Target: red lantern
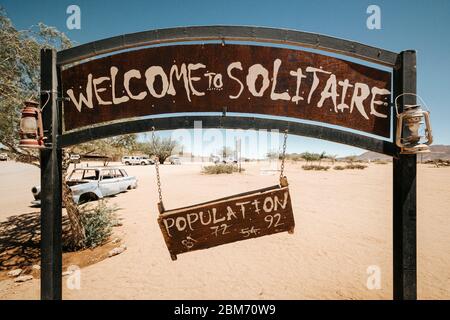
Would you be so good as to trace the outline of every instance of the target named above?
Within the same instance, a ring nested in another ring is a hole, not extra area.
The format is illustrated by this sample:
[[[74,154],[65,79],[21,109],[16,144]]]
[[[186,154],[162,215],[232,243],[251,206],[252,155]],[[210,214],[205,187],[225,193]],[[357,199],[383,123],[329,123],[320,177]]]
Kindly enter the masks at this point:
[[[25,101],[25,107],[22,111],[21,119],[20,124],[20,132],[19,130],[20,140],[19,147],[24,148],[44,148],[44,139],[42,119],[41,111],[37,102],[31,101]]]

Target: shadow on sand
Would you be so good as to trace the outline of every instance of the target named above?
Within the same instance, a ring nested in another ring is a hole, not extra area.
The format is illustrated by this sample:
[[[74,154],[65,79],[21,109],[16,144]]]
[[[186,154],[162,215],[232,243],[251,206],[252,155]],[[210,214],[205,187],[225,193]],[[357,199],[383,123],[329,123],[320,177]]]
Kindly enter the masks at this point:
[[[40,257],[40,234],[41,230],[40,225],[40,212],[32,212],[24,214],[11,216],[5,221],[0,222],[0,270],[4,270],[24,267],[39,263]],[[67,230],[69,227],[67,217],[63,217],[63,230]]]

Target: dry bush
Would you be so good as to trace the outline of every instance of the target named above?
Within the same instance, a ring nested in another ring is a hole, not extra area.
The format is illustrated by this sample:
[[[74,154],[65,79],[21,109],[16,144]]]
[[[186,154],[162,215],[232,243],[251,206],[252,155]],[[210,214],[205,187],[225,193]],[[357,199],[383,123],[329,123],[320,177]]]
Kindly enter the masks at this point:
[[[367,165],[355,164],[348,164],[344,166],[338,165],[333,167],[334,170],[340,170],[353,169],[357,169],[361,170],[366,168],[368,167]]]
[[[345,169],[357,169],[361,170],[366,168],[368,167],[367,165],[355,164],[349,164],[345,166]]]
[[[450,166],[450,160],[444,160],[439,158],[439,159],[432,160],[432,163],[438,168],[446,167]]]
[[[322,171],[326,171],[331,167],[329,166],[313,165],[312,165],[303,165],[302,168],[304,170],[309,170]]]
[[[205,166],[202,172],[206,174],[230,174],[234,172],[238,172],[239,170],[238,166],[231,164],[217,164],[215,165]],[[241,171],[244,171],[243,167],[242,169],[241,167]]]
[[[378,164],[384,165],[389,163],[388,161],[384,160],[377,160],[373,161],[373,163]]]

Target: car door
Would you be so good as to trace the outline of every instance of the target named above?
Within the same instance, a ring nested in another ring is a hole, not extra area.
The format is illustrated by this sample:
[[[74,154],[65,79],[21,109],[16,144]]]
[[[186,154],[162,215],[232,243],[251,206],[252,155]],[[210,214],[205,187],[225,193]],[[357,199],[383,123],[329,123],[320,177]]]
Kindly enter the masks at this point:
[[[111,177],[112,175],[111,182],[111,189],[112,195],[117,194],[123,191],[123,182],[120,176],[120,171],[116,169],[111,169]]]
[[[116,182],[121,192],[125,191],[127,188],[128,187],[127,182],[125,178],[122,173],[122,170],[117,169],[116,171],[115,169],[116,181]]]
[[[109,196],[114,194],[115,190],[117,187],[115,174],[114,171],[116,170],[109,169],[105,169],[100,171],[100,175],[99,188],[103,195],[104,196]]]
[[[122,179],[123,180],[125,187],[125,189],[128,189],[130,187],[135,187],[136,185],[136,180],[134,176],[129,176],[125,170],[121,169],[120,172],[122,176],[121,180]]]

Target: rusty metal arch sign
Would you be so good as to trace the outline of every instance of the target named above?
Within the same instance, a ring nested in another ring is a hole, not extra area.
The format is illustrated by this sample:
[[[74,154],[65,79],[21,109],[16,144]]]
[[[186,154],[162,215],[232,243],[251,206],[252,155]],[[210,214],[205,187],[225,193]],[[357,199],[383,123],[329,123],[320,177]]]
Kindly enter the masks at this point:
[[[93,42],[58,52],[46,49],[41,51],[41,106],[50,101],[42,113],[47,147],[41,151],[41,174],[42,196],[41,215],[42,241],[41,298],[46,299],[60,299],[62,295],[61,212],[61,148],[88,141],[126,133],[146,132],[153,127],[164,130],[193,126],[194,121],[201,120],[204,128],[287,129],[293,134],[317,138],[345,144],[393,156],[393,290],[395,299],[416,299],[416,155],[398,155],[398,149],[389,137],[395,136],[396,127],[391,128],[391,95],[397,96],[405,92],[416,92],[416,55],[414,51],[393,52],[351,41],[312,33],[274,28],[237,26],[201,26],[153,30],[119,36]],[[273,47],[274,43],[341,54],[386,67],[384,70],[320,54],[288,48]],[[294,119],[305,119],[344,127],[372,134],[379,138],[317,124],[300,123]],[[195,115],[195,112],[222,112],[225,111],[252,114],[246,117],[231,115]],[[262,114],[289,117],[293,121],[257,117]],[[194,115],[174,116],[169,114],[194,111]],[[150,119],[141,116],[161,115]],[[197,44],[202,41],[216,41],[212,43]],[[243,40],[245,44],[229,43]],[[131,52],[122,50],[142,48]],[[184,42],[196,42],[187,46]]]

